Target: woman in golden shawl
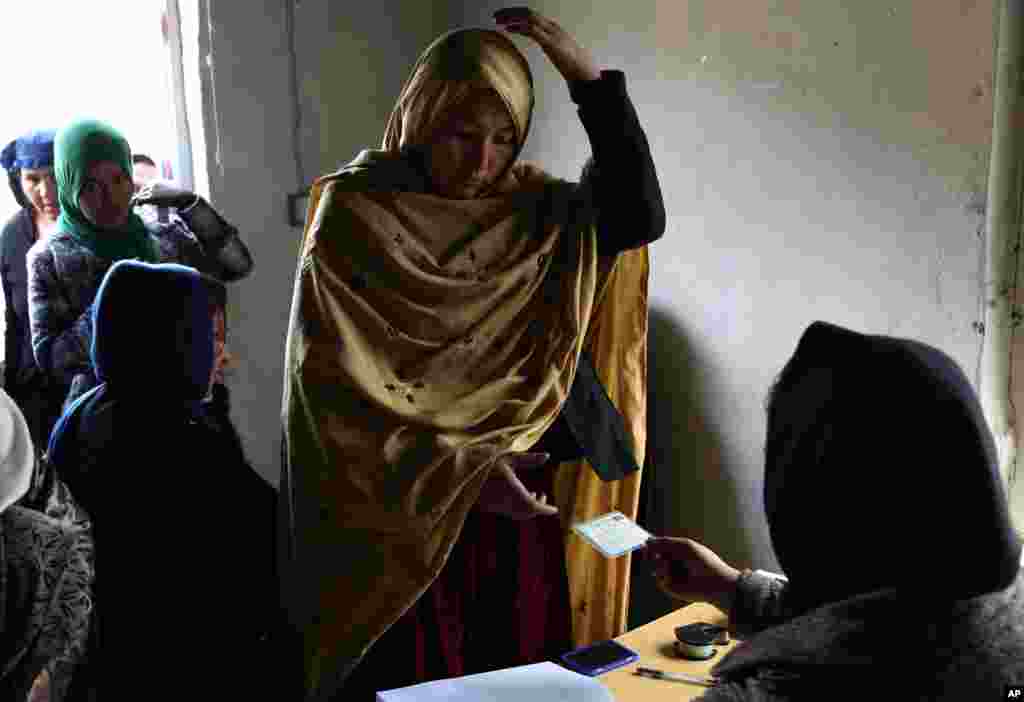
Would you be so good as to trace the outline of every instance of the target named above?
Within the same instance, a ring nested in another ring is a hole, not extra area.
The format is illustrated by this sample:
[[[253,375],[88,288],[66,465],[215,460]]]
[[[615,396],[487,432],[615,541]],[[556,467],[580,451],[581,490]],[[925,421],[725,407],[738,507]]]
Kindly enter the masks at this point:
[[[653,162],[620,71],[603,71],[558,23],[522,7],[494,13],[500,28],[535,40],[566,80],[594,152],[579,183],[561,181],[518,159],[530,127],[534,98],[530,66],[508,36],[492,29],[464,29],[442,35],[421,55],[392,112],[380,151],[363,150],[350,165],[314,183],[297,272],[287,346],[283,417],[285,436],[281,484],[283,597],[301,646],[305,699],[373,700],[373,690],[549,659],[571,648],[571,617],[566,570],[564,520],[577,516],[555,488],[558,464],[586,457],[602,480],[619,480],[642,464],[646,310],[646,244],[663,235],[665,214]],[[609,393],[607,367],[623,368]]]

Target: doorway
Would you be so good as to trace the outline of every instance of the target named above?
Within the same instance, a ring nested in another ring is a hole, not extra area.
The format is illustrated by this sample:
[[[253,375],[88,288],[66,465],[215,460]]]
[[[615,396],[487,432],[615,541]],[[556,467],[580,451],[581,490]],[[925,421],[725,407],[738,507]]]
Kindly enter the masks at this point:
[[[175,22],[178,0],[150,0],[82,3],[78,0],[54,0],[48,3],[5,3],[0,13],[0,26],[8,27],[3,41],[8,59],[6,109],[0,111],[0,147],[32,129],[59,128],[76,117],[94,117],[112,124],[126,136],[134,154],[146,154],[156,163],[160,176],[192,188],[191,150],[180,116],[185,92],[180,80],[180,23]],[[0,227],[20,209],[9,187],[0,187]]]

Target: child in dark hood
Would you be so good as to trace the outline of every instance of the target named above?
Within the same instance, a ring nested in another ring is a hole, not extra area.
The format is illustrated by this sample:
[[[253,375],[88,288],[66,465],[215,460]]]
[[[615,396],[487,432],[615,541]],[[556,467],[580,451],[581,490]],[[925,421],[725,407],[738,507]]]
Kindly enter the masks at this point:
[[[701,544],[689,539],[653,538],[646,550],[662,589],[680,599],[711,601],[730,615],[730,627],[746,640],[714,668],[722,683],[700,698],[706,701],[866,698],[948,700],[1000,699],[1006,685],[1024,684],[1024,577],[1021,570],[1021,541],[1012,524],[993,440],[972,387],[956,363],[939,350],[911,340],[865,335],[818,321],[809,327],[773,389],[768,408],[764,501],[773,547],[787,579],[734,569]]]
[[[121,261],[112,266],[101,285],[92,311],[94,330],[91,355],[100,385],[73,402],[56,426],[47,452],[57,471],[92,519],[96,541],[98,630],[90,646],[94,661],[91,684],[106,698],[125,699],[154,687],[178,699],[245,699],[258,696],[244,685],[267,690],[258,673],[271,670],[262,662],[278,601],[274,565],[275,491],[248,465],[235,435],[224,430],[225,417],[210,417],[204,398],[209,396],[215,368],[214,317],[223,285],[185,266]],[[251,662],[242,671],[226,660]]]

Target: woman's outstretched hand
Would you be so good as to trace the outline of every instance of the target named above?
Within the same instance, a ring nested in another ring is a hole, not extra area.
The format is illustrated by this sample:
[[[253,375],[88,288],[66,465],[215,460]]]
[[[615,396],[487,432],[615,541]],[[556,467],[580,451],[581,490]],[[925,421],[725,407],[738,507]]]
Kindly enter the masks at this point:
[[[600,70],[589,52],[575,41],[559,24],[526,7],[507,7],[497,11],[493,14],[496,23],[502,28],[510,32],[529,37],[536,41],[567,82],[597,80],[600,76]]]
[[[547,502],[547,496],[540,493],[530,493],[516,475],[516,471],[534,469],[543,466],[551,457],[545,453],[520,452],[505,455],[497,459],[491,474],[484,485],[477,502],[477,508],[482,511],[500,515],[517,520],[524,520],[542,516],[558,515],[558,508]]]
[[[709,602],[727,614],[731,608],[735,588],[740,572],[728,564],[709,548],[691,539],[685,538],[653,537],[639,553],[643,560],[650,564],[658,587],[671,597],[687,602]]]

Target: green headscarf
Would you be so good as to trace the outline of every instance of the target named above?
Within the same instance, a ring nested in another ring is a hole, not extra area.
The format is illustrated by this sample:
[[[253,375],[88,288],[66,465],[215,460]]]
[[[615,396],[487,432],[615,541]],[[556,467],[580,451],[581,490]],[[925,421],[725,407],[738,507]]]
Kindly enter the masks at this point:
[[[157,251],[141,218],[132,211],[124,225],[115,229],[99,228],[89,221],[78,205],[78,197],[88,177],[88,170],[95,162],[112,161],[118,164],[129,178],[132,174],[131,151],[126,139],[113,127],[97,120],[78,120],[63,128],[56,134],[54,150],[54,168],[61,211],[58,222],[59,228],[98,256],[111,260],[136,259],[151,263],[158,263]]]

